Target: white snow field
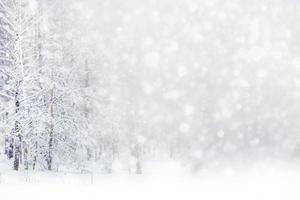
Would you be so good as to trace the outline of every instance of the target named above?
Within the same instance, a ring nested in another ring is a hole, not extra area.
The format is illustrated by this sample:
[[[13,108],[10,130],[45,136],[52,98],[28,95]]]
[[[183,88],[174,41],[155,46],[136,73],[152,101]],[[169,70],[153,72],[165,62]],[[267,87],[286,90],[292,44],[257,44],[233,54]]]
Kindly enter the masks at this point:
[[[105,199],[155,200],[160,199],[168,200],[177,199],[218,200],[222,199],[235,200],[298,200],[300,197],[299,187],[300,181],[300,175],[299,171],[296,167],[280,165],[272,166],[259,166],[252,168],[236,169],[226,168],[217,172],[207,171],[192,175],[185,174],[178,168],[176,163],[169,162],[156,167],[151,166],[151,170],[142,175],[128,174],[82,174],[58,172],[27,172],[23,171],[15,172],[11,171],[1,172],[0,199],[46,200],[67,199],[77,200],[86,199],[92,200]]]

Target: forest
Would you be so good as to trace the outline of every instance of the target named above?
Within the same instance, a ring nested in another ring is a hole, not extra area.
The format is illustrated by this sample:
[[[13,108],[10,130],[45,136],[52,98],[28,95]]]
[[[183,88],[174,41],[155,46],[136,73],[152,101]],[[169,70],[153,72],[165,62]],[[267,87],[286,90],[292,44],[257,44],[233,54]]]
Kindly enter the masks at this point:
[[[263,162],[295,162],[300,154],[300,47],[299,38],[300,2],[291,0],[256,0],[250,1],[192,0],[179,1],[165,0],[140,1],[136,0],[0,0],[0,164],[13,170],[48,171],[67,171],[112,173],[119,172],[142,174],[150,162],[159,163],[177,160],[186,171],[195,172],[207,168],[217,169],[240,163],[247,165]]]

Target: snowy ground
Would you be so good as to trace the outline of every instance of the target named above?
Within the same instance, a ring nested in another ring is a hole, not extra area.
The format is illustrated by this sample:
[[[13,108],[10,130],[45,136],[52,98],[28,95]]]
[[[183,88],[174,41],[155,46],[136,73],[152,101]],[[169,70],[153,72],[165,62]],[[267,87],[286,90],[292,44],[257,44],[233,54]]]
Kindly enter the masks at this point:
[[[280,200],[299,200],[300,196],[299,188],[300,182],[300,171],[293,167],[280,166],[266,168],[263,170],[251,170],[247,171],[243,170],[239,172],[228,169],[218,173],[204,172],[197,175],[183,175],[176,166],[176,163],[170,163],[158,166],[156,169],[152,167],[152,171],[142,175],[114,174],[109,175],[93,174],[68,174],[61,172],[54,172],[50,173],[44,172],[27,173],[27,172],[1,172],[0,199],[28,199],[32,200],[41,199],[87,199],[92,200],[105,199],[128,199],[132,200],[139,199],[152,199],[150,200],[162,199],[166,200],[171,199],[205,199],[255,200],[265,199]]]

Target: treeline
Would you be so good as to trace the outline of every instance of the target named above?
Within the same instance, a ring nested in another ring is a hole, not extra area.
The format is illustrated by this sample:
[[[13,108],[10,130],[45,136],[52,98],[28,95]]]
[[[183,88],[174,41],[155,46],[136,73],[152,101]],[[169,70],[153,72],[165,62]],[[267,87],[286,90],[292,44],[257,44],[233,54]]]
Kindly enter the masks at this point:
[[[52,170],[56,163],[62,161],[67,162],[75,158],[75,152],[87,148],[82,141],[87,141],[87,119],[85,107],[88,101],[85,92],[87,86],[82,79],[81,73],[87,73],[88,66],[82,68],[89,58],[83,56],[79,59],[79,52],[74,45],[73,40],[80,35],[75,35],[69,24],[72,23],[63,1],[33,1],[5,0],[0,2],[0,34],[1,68],[0,75],[1,82],[2,132],[4,139],[5,154],[7,158],[13,161],[13,166],[15,170],[41,167]]]
[[[114,77],[118,70],[98,48],[94,40],[97,40],[97,33],[87,32],[86,28],[91,22],[85,15],[80,6],[80,2],[69,0],[2,0],[0,4],[0,83],[1,115],[1,142],[4,154],[11,163],[14,170],[58,170],[63,167],[79,170],[86,170],[97,164],[97,169],[108,173],[113,171],[115,161],[119,160],[129,172],[141,173],[141,154],[147,149],[139,139],[135,126],[135,122],[129,120],[126,116],[132,103],[123,99],[126,110],[115,104],[116,97],[120,99],[123,92],[119,80]]]

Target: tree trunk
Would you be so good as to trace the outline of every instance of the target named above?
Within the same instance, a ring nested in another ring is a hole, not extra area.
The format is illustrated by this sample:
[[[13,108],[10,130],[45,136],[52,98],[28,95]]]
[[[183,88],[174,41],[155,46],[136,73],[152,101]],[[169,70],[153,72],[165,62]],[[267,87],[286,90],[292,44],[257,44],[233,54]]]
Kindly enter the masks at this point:
[[[35,25],[35,40],[36,46],[35,51],[36,59],[38,62],[38,66],[40,70],[40,74],[41,73],[43,66],[42,47],[42,36],[40,26],[40,21],[38,21]],[[32,166],[33,170],[35,170],[37,161],[38,149],[39,145],[37,140],[38,136],[37,131],[35,134],[35,140],[33,153],[34,153],[33,157]],[[43,16],[43,12],[42,5],[40,1],[37,1],[38,15],[39,16]],[[41,90],[43,88],[42,83],[40,86]]]
[[[51,103],[50,108],[51,120],[49,136],[48,151],[48,157],[47,164],[48,170],[52,170],[53,153],[53,141],[54,125],[54,113],[53,104],[54,94],[54,90],[52,87],[51,92]]]
[[[18,119],[15,121],[14,134],[14,162],[13,166],[14,170],[18,171],[19,170],[19,166],[21,162],[21,144],[22,140],[20,130],[21,129],[19,120]],[[18,114],[20,109],[19,92],[20,83],[19,81],[16,88],[15,99],[15,109],[16,117],[18,117]]]

